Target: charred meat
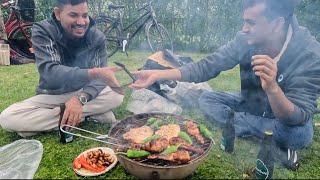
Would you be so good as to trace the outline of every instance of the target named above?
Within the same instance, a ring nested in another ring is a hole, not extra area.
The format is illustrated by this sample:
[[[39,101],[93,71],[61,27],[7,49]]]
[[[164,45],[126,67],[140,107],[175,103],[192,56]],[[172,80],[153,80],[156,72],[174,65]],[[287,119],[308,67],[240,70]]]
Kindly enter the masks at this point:
[[[187,163],[191,158],[189,152],[184,150],[178,150],[177,152],[165,155],[157,154],[152,154],[148,156],[148,159],[155,160],[155,159],[159,159],[172,162],[179,163]]]
[[[130,145],[130,149],[135,150],[144,150],[145,148],[145,144],[138,143],[132,142]]]
[[[132,142],[130,146],[131,149],[136,150],[145,150],[154,153],[159,153],[163,151],[164,150],[169,147],[169,141],[165,138],[159,138],[159,139],[148,141],[150,142],[144,143],[138,143]]]
[[[161,139],[152,140],[146,143],[145,144],[145,150],[153,153],[159,153],[163,151],[164,149],[168,148],[169,144],[169,141],[165,138],[159,138]]]
[[[201,135],[197,124],[191,121],[186,121],[185,124],[188,134],[189,134],[195,137],[198,142],[202,144],[204,144],[204,139],[202,135]]]
[[[191,145],[181,138],[179,137],[174,137],[176,138],[171,138],[169,142],[170,146],[171,145],[179,146],[179,148],[184,149],[188,151],[191,151],[195,153],[200,155],[204,153],[204,150],[201,149]]]

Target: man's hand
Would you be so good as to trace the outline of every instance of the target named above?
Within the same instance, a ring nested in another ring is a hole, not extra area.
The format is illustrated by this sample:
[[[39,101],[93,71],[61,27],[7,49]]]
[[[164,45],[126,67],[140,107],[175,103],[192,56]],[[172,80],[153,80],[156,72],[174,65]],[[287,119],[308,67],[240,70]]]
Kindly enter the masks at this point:
[[[81,103],[78,98],[74,96],[75,97],[73,97],[65,103],[66,108],[64,114],[62,118],[61,125],[65,125],[76,126],[79,124],[82,117],[83,112],[83,108]],[[69,129],[67,126],[66,128],[67,132]],[[57,113],[56,116],[57,116],[61,113]]]
[[[263,89],[266,93],[267,94],[270,105],[274,114],[278,119],[287,118],[291,116],[294,111],[294,105],[286,96],[282,90],[279,86],[276,81],[277,71],[277,66],[275,62],[269,56],[263,55],[257,55],[252,57],[252,62],[253,70],[257,76],[259,76],[261,80],[261,84]]]
[[[90,69],[89,72],[89,76],[93,79],[101,79],[105,81],[107,85],[111,87],[114,91],[120,94],[124,95],[124,92],[115,76],[115,72],[123,70],[121,67],[117,66],[109,66],[107,67]]]
[[[257,56],[253,56],[252,59],[251,65],[253,66],[253,70],[255,73],[255,75],[259,76],[261,81],[261,84],[263,89],[267,94],[271,94],[275,93],[279,91],[279,87],[276,81],[277,71],[277,66],[273,59],[266,55],[255,55]]]
[[[133,83],[131,84],[128,86],[133,89],[139,89],[148,87],[154,83],[154,82],[158,80],[157,77],[157,70],[144,70],[140,71],[136,71],[131,73],[138,79]]]

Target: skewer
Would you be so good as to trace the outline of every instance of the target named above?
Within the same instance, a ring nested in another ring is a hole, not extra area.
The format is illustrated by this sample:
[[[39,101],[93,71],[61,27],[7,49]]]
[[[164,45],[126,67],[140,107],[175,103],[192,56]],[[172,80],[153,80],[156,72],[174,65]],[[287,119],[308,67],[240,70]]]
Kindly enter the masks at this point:
[[[119,144],[103,140],[101,139],[110,139],[116,141],[121,141],[121,140],[114,138],[107,136],[109,135],[104,135],[90,131],[83,129],[68,125],[61,125],[60,128],[60,130],[64,133],[79,137],[80,137],[92,140],[105,143],[111,145],[119,147],[124,147],[126,148],[128,146]],[[85,132],[91,134],[97,135],[97,137],[91,137],[85,136],[79,133],[73,133],[69,131],[65,131],[64,129],[65,127],[69,127],[69,128],[78,130],[79,131]]]

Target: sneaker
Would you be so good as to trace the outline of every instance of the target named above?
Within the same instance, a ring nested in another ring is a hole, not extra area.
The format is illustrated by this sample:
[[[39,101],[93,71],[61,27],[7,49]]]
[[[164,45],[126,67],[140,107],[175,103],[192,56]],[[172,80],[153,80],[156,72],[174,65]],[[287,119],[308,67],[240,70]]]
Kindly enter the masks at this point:
[[[282,148],[277,148],[277,152],[278,158],[285,167],[290,170],[295,171],[299,168],[300,165],[297,152],[298,151],[290,149]]]

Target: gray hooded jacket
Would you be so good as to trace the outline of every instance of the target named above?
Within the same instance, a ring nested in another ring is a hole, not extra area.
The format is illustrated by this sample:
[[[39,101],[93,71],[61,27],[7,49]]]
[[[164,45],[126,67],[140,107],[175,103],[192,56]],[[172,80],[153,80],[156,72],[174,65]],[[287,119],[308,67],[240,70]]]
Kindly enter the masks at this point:
[[[80,42],[74,42],[66,38],[64,31],[59,21],[58,22],[53,14],[51,19],[47,19],[36,23],[33,26],[32,35],[33,48],[35,52],[36,62],[40,76],[39,84],[36,90],[37,94],[46,94],[57,95],[76,91],[82,88],[84,92],[90,95],[89,101],[93,99],[106,87],[106,83],[99,80],[89,80],[88,69],[96,67],[102,67],[106,66],[107,60],[107,55],[105,47],[105,36],[96,28],[94,20],[90,17],[90,25],[84,37]]]
[[[295,111],[290,117],[281,121],[291,125],[295,125],[304,124],[313,118],[320,92],[320,45],[306,28],[299,26],[295,16],[294,15],[292,24],[293,32],[292,38],[287,48],[278,63],[278,70],[276,80],[288,99],[295,105]],[[182,81],[195,82],[204,82],[219,75],[221,71],[229,70],[240,64],[241,90],[241,100],[240,105],[244,107],[245,111],[255,115],[270,118],[275,118],[266,94],[261,87],[261,80],[253,73],[251,65],[251,58],[254,54],[252,49],[248,46],[240,31],[234,40],[218,49],[215,53],[198,62],[181,67],[180,70],[182,74]]]

